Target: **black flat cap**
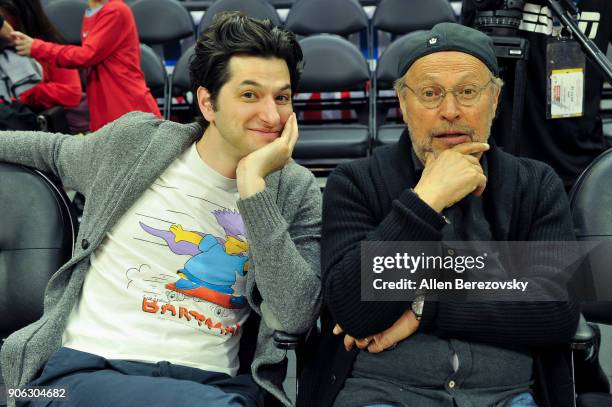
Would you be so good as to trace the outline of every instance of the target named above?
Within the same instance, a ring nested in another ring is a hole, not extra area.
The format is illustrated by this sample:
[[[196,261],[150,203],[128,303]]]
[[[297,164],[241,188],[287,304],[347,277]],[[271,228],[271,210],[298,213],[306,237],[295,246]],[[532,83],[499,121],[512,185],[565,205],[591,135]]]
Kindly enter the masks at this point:
[[[433,53],[445,51],[457,51],[467,53],[481,60],[490,70],[496,76],[498,76],[499,70],[493,42],[489,36],[477,30],[455,23],[439,23],[433,27],[430,31],[423,31],[417,32],[410,36],[412,38],[406,42],[400,54],[399,65],[398,65],[400,77],[403,76],[413,63],[420,58]]]

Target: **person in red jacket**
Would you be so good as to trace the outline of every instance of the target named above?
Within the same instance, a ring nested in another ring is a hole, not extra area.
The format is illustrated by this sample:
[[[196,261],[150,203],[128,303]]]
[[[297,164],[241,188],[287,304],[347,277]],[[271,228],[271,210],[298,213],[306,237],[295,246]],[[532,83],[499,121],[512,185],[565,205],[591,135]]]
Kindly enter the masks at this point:
[[[58,105],[67,108],[73,108],[79,105],[82,97],[82,90],[78,70],[61,68],[49,63],[42,62],[43,74],[43,81],[20,95],[18,101],[36,110],[44,110]],[[39,0],[24,1],[0,0],[0,17],[7,22],[8,31],[18,30],[46,41],[60,43],[64,41],[61,35],[48,19],[42,9]],[[10,40],[10,36],[6,35],[5,39]]]
[[[143,73],[140,66],[140,55],[139,40],[134,17],[129,7],[121,0],[88,0],[89,8],[86,12],[83,20],[81,46],[61,45],[39,39],[34,39],[20,32],[13,32],[14,45],[20,55],[30,55],[40,62],[53,64],[60,67],[77,68],[86,69],[87,92],[90,114],[90,129],[93,131],[131,111],[139,111],[150,112],[161,117],[157,104],[146,85]]]

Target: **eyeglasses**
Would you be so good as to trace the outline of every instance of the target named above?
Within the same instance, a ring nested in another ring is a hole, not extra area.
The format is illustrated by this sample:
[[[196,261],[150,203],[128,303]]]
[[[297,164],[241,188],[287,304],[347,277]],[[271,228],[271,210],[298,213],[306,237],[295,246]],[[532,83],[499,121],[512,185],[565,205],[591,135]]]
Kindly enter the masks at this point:
[[[483,91],[493,81],[492,77],[487,83],[481,86],[474,84],[465,84],[459,85],[451,89],[446,89],[437,85],[427,85],[415,90],[404,83],[402,85],[413,92],[419,101],[425,108],[432,109],[439,107],[446,96],[449,92],[452,93],[459,104],[466,107],[473,106],[478,102]]]

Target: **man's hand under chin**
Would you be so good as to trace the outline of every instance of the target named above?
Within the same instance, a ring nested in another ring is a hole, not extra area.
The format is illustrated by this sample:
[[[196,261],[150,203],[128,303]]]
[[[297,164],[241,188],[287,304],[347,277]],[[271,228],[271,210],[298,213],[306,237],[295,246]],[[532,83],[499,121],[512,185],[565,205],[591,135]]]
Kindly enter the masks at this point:
[[[470,193],[481,196],[486,186],[487,179],[480,164],[479,159],[483,153],[489,149],[489,144],[477,142],[468,142],[443,151],[436,158],[431,152],[426,155],[425,167],[421,178],[414,189],[415,193],[425,202],[435,210],[439,212],[461,200]]]
[[[298,138],[298,127],[295,113],[293,113],[286,122],[281,136],[267,145],[247,155],[239,161],[236,172],[237,178],[237,186],[241,198],[244,199],[264,190],[266,185],[264,178],[271,173],[283,168],[289,161]]]

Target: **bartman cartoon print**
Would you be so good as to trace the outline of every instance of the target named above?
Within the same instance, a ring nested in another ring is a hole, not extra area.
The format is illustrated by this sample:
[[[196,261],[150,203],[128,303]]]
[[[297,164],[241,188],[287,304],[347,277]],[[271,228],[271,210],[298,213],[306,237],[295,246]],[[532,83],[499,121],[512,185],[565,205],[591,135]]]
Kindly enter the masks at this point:
[[[245,226],[239,213],[231,210],[217,210],[212,212],[218,223],[224,230],[226,236],[223,238],[195,231],[184,230],[181,225],[175,224],[170,226],[168,230],[155,229],[140,222],[140,226],[148,233],[164,240],[172,252],[178,255],[188,255],[192,256],[177,273],[180,277],[176,282],[166,284],[168,299],[180,301],[186,296],[193,297],[196,301],[203,300],[211,302],[226,308],[243,308],[246,304],[245,291],[246,279],[245,275],[249,268],[248,253],[249,246],[246,240]]]

